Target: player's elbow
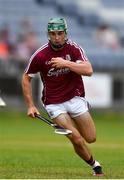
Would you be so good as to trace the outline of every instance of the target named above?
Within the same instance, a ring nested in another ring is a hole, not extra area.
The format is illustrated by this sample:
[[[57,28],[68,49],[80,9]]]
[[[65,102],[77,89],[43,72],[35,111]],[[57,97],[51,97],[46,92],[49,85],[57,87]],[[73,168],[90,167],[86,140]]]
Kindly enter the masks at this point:
[[[30,83],[31,79],[30,75],[29,77],[28,74],[23,73],[25,74],[22,75],[22,79],[21,83],[23,88],[29,83]]]
[[[86,73],[86,76],[92,76],[93,72],[93,69],[91,68],[89,68]]]
[[[91,76],[93,74],[93,70],[92,66],[90,62],[88,62],[86,63],[85,74],[87,76]]]
[[[93,70],[92,68],[89,72],[89,76],[92,76],[93,72]]]

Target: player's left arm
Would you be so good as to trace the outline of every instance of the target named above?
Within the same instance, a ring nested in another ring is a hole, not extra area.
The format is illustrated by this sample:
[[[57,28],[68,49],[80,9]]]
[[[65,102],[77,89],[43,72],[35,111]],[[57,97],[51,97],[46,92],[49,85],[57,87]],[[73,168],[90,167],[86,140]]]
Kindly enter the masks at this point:
[[[66,67],[67,67],[72,71],[73,71],[78,74],[80,75],[91,76],[93,72],[93,69],[91,63],[89,61],[85,61],[77,60],[76,62],[68,61]]]
[[[88,61],[84,61],[80,60],[74,61],[76,62],[66,60],[60,57],[56,57],[58,58],[52,58],[51,62],[52,66],[52,67],[57,68],[68,68],[72,71],[80,75],[91,76],[93,72],[93,69],[91,63]]]

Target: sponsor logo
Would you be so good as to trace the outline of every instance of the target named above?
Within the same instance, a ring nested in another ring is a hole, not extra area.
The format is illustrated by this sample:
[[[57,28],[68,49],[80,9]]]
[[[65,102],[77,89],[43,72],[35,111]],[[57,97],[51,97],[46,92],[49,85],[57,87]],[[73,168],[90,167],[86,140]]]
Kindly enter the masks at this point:
[[[50,61],[46,61],[45,63],[46,65],[50,65],[51,63],[51,59]]]
[[[71,58],[69,54],[67,54],[65,59],[71,61]]]
[[[66,74],[70,72],[70,69],[68,68],[63,68],[59,69],[51,68],[48,72],[47,76],[54,76],[58,77],[60,75]],[[68,55],[67,53],[65,57],[61,57],[66,60],[71,61],[71,58],[69,54]],[[51,62],[52,61],[47,61],[46,63],[48,66]]]
[[[48,72],[47,76],[54,76],[58,77],[60,75],[66,74],[70,72],[69,68],[63,68],[59,69],[51,68]]]

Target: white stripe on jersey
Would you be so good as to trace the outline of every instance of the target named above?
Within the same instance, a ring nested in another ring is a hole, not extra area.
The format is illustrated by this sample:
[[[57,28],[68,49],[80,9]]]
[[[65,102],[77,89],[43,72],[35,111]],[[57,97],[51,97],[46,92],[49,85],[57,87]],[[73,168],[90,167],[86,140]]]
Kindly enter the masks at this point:
[[[78,44],[73,41],[69,39],[67,42],[67,44],[69,44],[75,46],[75,48],[79,49],[80,52],[83,60],[86,61],[88,61],[88,59],[83,48],[81,48]]]
[[[31,57],[29,60],[29,62],[27,68],[25,70],[25,74],[27,72],[33,59],[39,52],[47,47],[48,47],[48,43],[45,44],[38,49],[36,51]]]

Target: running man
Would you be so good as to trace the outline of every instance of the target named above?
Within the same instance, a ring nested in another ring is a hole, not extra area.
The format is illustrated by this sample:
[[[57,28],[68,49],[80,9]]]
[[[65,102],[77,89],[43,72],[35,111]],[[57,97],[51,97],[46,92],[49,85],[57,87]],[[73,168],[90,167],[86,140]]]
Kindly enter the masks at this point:
[[[31,81],[36,73],[40,73],[41,79],[44,85],[43,94],[42,100],[45,107],[52,120],[57,124],[72,131],[72,134],[66,135],[73,145],[75,151],[79,156],[82,159],[92,168],[94,175],[99,176],[103,176],[102,168],[99,162],[94,159],[93,156],[85,143],[91,143],[95,142],[96,138],[96,131],[94,123],[92,118],[89,112],[87,99],[86,101],[85,96],[85,92],[84,85],[82,80],[82,76],[91,76],[93,72],[92,66],[87,57],[83,49],[78,45],[72,41],[67,38],[67,26],[65,18],[51,18],[48,23],[47,32],[48,30],[48,43],[44,45],[40,48],[32,55],[25,71],[22,78],[22,87],[28,110],[27,115],[34,118],[36,114],[40,114],[33,101],[31,86]]]

